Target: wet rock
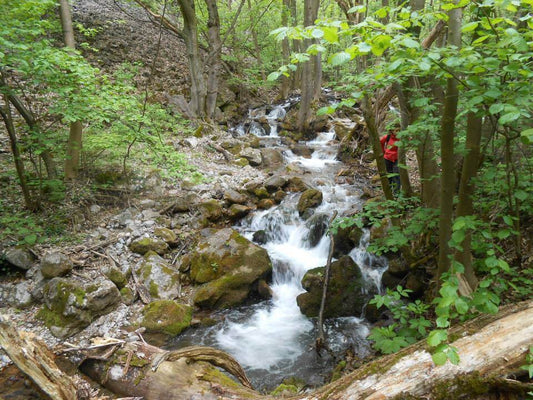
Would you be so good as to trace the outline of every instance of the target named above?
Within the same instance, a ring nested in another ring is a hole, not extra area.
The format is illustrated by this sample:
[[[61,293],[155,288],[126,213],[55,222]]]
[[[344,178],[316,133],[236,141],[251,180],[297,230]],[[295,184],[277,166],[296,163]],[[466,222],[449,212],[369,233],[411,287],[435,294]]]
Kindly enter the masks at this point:
[[[303,192],[311,188],[310,187],[310,186],[306,183],[299,177],[292,177],[291,179],[290,177],[286,190],[290,192]]]
[[[263,209],[266,210],[274,206],[275,205],[275,201],[271,199],[262,199],[258,201],[257,206],[259,209]]]
[[[281,203],[286,196],[288,194],[282,190],[279,190],[274,193],[273,198],[274,199],[276,203]]]
[[[278,175],[274,175],[270,177],[265,181],[264,186],[269,192],[275,192],[283,188],[288,184],[288,180],[286,177]]]
[[[135,268],[134,272],[138,278],[138,279],[148,290],[152,298],[172,300],[178,297],[180,293],[180,280],[178,269],[172,267],[162,258],[158,255],[152,252],[146,254],[143,261]]]
[[[44,278],[48,279],[57,277],[65,275],[73,268],[73,264],[67,256],[61,253],[57,252],[53,252],[45,255],[41,261],[41,272]]]
[[[322,192],[316,189],[308,189],[302,193],[298,202],[297,209],[301,217],[307,209],[315,208],[321,204],[323,199],[323,195]]]
[[[402,283],[403,279],[395,276],[388,271],[384,271],[384,272],[381,279],[382,284],[385,288],[394,289],[400,284]]]
[[[265,230],[259,230],[255,232],[254,233],[252,239],[255,243],[262,244],[260,245],[267,243],[268,239],[267,235]]]
[[[386,218],[381,221],[381,225],[380,226],[374,225],[371,227],[370,232],[370,240],[373,241],[379,239],[385,238],[389,229],[392,225],[389,219],[387,218]]]
[[[143,318],[141,324],[141,326],[145,327],[149,333],[163,333],[167,335],[174,336],[178,335],[185,329],[191,325],[192,315],[192,308],[188,305],[179,303],[171,300],[159,300],[150,303],[143,308]]]
[[[247,201],[247,197],[233,189],[229,189],[224,192],[223,198],[231,204],[239,204],[244,205]]]
[[[329,227],[329,221],[330,217],[326,214],[320,213],[321,214],[316,214],[307,220],[306,225],[309,230],[309,233],[306,240],[310,247],[315,247],[326,233]]]
[[[348,316],[360,316],[364,306],[371,296],[365,288],[365,283],[359,267],[349,256],[345,256],[331,264],[330,275],[330,281],[328,287],[328,298],[324,312],[324,316],[328,318]],[[303,314],[309,317],[314,317],[318,316],[322,295],[325,267],[318,267],[307,272],[302,280],[302,285],[307,292],[300,294],[297,298],[298,305]]]
[[[262,279],[258,282],[257,291],[260,297],[263,299],[267,300],[272,298],[273,294],[272,288],[270,287],[266,281]]]
[[[20,248],[16,247],[17,248],[12,248],[8,250],[5,254],[6,261],[12,265],[18,268],[25,270],[29,270],[34,262],[35,258],[30,250],[24,248]]]
[[[154,229],[154,235],[163,240],[168,244],[170,245],[174,245],[177,243],[178,239],[176,233],[170,229],[162,227],[158,227]]]
[[[262,158],[262,166],[269,168],[276,168],[282,166],[284,161],[283,156],[280,150],[272,148],[264,148],[260,150]]]
[[[334,236],[334,257],[338,258],[349,253],[354,247],[358,246],[363,233],[362,229],[355,225],[353,225],[348,227],[344,228],[339,227],[336,234]]]
[[[248,298],[257,293],[257,282],[261,279],[268,279],[272,272],[272,266],[269,256],[265,250],[246,239],[233,229],[227,228],[221,230],[209,229],[204,229],[200,240],[195,251],[191,255],[189,260],[191,280],[202,285],[197,290],[194,296],[194,303],[201,308],[212,309],[225,308],[241,304]]]
[[[261,153],[258,149],[250,148],[252,147],[247,147],[241,151],[240,156],[248,160],[251,166],[258,166],[260,165],[262,161]]]
[[[129,245],[130,250],[135,253],[139,254],[144,255],[149,252],[155,252],[161,255],[167,253],[169,249],[168,245],[164,240],[146,237],[145,238],[141,238],[134,241]]]
[[[236,204],[232,204],[228,210],[228,215],[230,219],[234,221],[244,217],[245,216],[252,210],[250,207],[244,205]]]
[[[311,148],[305,145],[301,144],[293,144],[290,149],[295,155],[300,156],[306,158],[311,158],[312,154],[314,150]]]
[[[222,217],[223,213],[222,207],[217,200],[213,199],[202,203],[198,205],[198,208],[203,217],[210,221],[217,221]]]
[[[120,295],[116,286],[109,279],[99,278],[81,281],[56,277],[45,283],[43,290],[45,304],[39,313],[39,316],[54,335],[58,337],[64,338],[80,331],[91,323],[97,317],[108,313],[116,307],[120,300]]]

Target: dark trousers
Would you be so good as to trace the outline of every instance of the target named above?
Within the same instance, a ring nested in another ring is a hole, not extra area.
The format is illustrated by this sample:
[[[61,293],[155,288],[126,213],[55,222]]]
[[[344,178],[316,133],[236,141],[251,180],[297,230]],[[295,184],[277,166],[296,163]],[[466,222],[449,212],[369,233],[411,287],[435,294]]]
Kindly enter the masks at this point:
[[[399,169],[398,165],[398,161],[395,162],[385,159],[386,168],[387,172],[390,176],[388,178],[389,183],[391,187],[392,192],[396,195],[399,193],[401,183],[400,182]],[[395,175],[390,175],[393,174]]]

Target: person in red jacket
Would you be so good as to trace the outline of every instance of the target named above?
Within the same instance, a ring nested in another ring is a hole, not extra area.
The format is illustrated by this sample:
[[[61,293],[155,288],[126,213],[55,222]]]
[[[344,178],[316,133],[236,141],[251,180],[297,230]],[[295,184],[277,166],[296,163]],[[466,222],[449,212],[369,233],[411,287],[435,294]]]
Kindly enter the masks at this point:
[[[382,149],[387,171],[389,175],[388,178],[389,183],[394,194],[397,195],[400,189],[400,180],[398,164],[398,148],[395,143],[399,140],[396,136],[398,129],[390,130],[388,134],[382,136],[380,139]]]

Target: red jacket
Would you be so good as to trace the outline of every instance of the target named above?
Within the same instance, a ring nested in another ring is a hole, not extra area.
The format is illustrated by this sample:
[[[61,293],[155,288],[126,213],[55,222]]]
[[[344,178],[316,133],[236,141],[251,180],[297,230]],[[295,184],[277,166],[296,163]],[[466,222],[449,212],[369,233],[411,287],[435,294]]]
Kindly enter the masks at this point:
[[[394,144],[399,140],[393,132],[390,136],[386,146],[384,145],[387,140],[387,135],[383,135],[380,139],[382,149],[384,156],[384,158],[392,162],[396,162],[398,159],[398,147]]]

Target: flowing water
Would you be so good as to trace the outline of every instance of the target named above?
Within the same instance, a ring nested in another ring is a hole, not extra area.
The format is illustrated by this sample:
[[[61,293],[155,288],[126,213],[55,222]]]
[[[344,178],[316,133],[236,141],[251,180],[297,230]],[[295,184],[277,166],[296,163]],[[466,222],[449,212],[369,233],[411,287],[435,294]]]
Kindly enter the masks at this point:
[[[234,356],[245,369],[254,386],[259,389],[271,389],[280,384],[283,378],[294,376],[305,381],[310,386],[321,385],[336,361],[328,354],[317,355],[313,348],[316,336],[316,321],[306,318],[297,307],[296,298],[303,291],[301,280],[307,270],[326,265],[330,242],[329,237],[325,233],[316,245],[310,239],[314,217],[305,221],[299,217],[296,207],[300,194],[290,194],[277,206],[270,209],[255,212],[235,227],[246,237],[251,240],[255,231],[264,230],[267,240],[264,246],[273,262],[272,299],[251,306],[221,311],[214,316],[219,322],[208,328],[192,329],[179,336],[172,346],[205,345],[221,348]],[[314,187],[324,192],[323,203],[314,211],[316,216],[322,215],[328,219],[336,210],[340,215],[348,209],[361,206],[356,185],[336,184],[335,177],[341,165],[336,159],[338,144],[335,140],[335,132],[321,132],[315,140],[306,143],[313,151],[310,158],[299,157],[287,149],[283,150],[286,162],[298,164],[304,171],[304,177]],[[326,321],[326,332],[328,344],[333,352],[339,354],[350,347],[359,358],[368,354],[368,344],[365,338],[369,332],[365,319],[352,317]],[[360,267],[370,291],[379,290],[381,276],[385,263],[364,251],[369,236],[367,231],[358,246],[349,253]],[[248,124],[248,132],[257,135],[269,146],[281,146],[277,133],[277,122],[284,117],[286,104],[273,109],[266,115],[270,126],[270,131],[255,129],[253,122]],[[235,129],[238,134],[247,133],[243,125]]]

